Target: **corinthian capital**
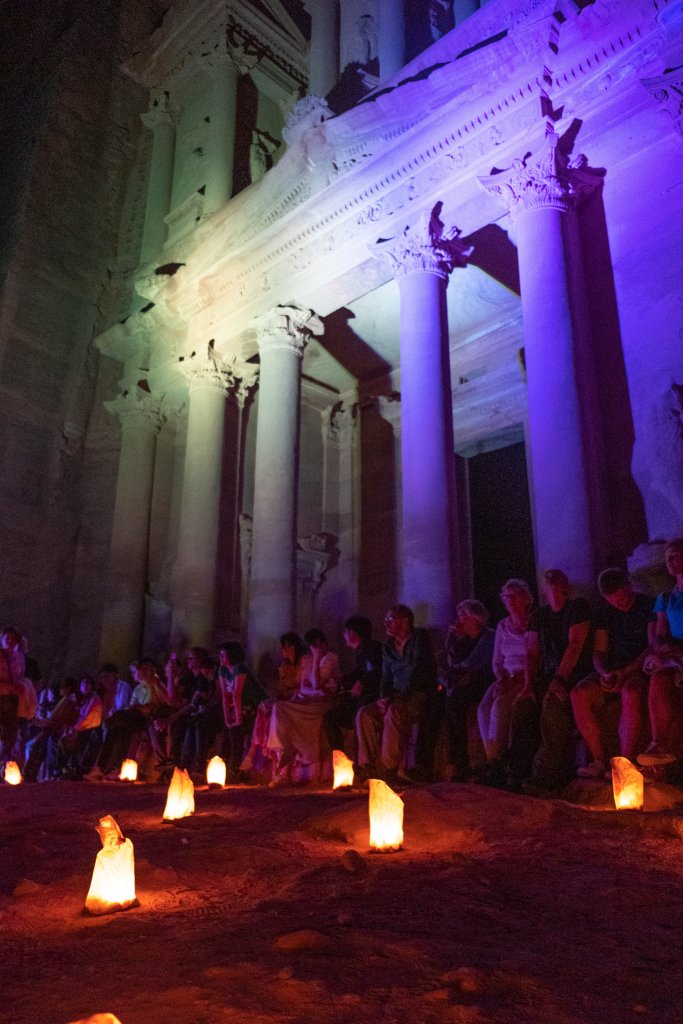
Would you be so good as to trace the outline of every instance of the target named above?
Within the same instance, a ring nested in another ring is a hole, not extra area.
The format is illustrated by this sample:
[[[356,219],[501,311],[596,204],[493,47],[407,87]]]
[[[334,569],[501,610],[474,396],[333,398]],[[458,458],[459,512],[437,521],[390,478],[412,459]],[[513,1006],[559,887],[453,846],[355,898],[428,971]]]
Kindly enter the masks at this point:
[[[311,336],[321,336],[324,332],[322,321],[313,311],[295,306],[278,306],[254,320],[260,352],[282,349],[287,350],[302,358],[306,344]]]
[[[223,68],[235,71],[239,75],[248,74],[258,63],[258,56],[247,51],[244,46],[238,46],[227,48],[222,44],[199,56],[199,62],[205,71],[213,75]]]
[[[565,212],[594,190],[601,180],[598,174],[586,170],[588,160],[582,154],[572,163],[559,145],[559,136],[549,127],[540,150],[537,154],[528,153],[520,159],[514,160],[510,169],[478,179],[483,189],[502,200],[513,216],[533,209],[555,209]]]
[[[105,408],[114,415],[118,416],[123,426],[133,426],[145,428],[155,433],[159,431],[167,419],[160,400],[152,396],[150,392],[142,387],[138,386],[125,391],[114,400],[104,402]]]
[[[660,76],[645,79],[641,79],[641,83],[661,106],[661,111],[672,118],[675,129],[679,134],[683,134],[683,65],[666,72]]]
[[[168,93],[162,91],[152,95],[148,110],[140,116],[144,126],[153,131],[160,125],[173,124],[175,112],[171,106]]]
[[[211,344],[201,351],[180,358],[177,368],[187,381],[190,393],[201,390],[218,391],[226,396],[233,392],[240,398],[240,389],[252,387],[259,370],[254,365],[239,361],[234,357],[230,359],[222,359],[214,351]]]
[[[460,239],[461,231],[455,227],[445,230],[440,216],[442,204],[438,203],[430,213],[423,212],[415,226],[405,228],[401,234],[392,239],[379,241],[370,247],[371,254],[389,267],[392,277],[419,272],[435,274],[446,279],[455,267],[464,267],[473,250],[472,246],[466,246]]]

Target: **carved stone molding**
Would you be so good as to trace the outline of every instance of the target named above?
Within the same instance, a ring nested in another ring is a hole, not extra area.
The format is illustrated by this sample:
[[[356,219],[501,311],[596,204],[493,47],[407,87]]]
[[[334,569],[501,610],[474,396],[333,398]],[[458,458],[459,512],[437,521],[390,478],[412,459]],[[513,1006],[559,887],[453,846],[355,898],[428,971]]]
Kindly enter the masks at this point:
[[[222,44],[218,44],[210,52],[201,54],[198,59],[199,66],[213,76],[223,68],[233,70],[240,76],[247,74],[257,66],[259,58],[256,54],[247,52],[244,46],[239,46],[232,48],[227,48]]]
[[[204,351],[191,353],[178,361],[177,368],[187,381],[190,394],[202,390],[218,391],[224,395],[234,394],[240,404],[244,403],[250,389],[254,384],[258,376],[258,367],[253,364],[240,361],[235,357],[225,360],[220,358],[209,344]]]
[[[356,422],[356,407],[347,405],[339,401],[329,412],[323,423],[323,438],[329,443],[344,446],[352,438]]]
[[[679,134],[683,136],[683,64],[656,77],[641,79],[641,83],[660,105],[660,109],[668,116],[672,118],[675,129]]]
[[[572,162],[560,146],[560,138],[549,125],[540,152],[534,154],[530,152],[520,159],[515,159],[510,169],[478,178],[482,188],[502,201],[514,217],[533,209],[555,209],[565,212],[575,206],[601,183],[601,175],[587,170],[587,158],[581,154]]]
[[[139,116],[144,126],[153,131],[158,127],[162,125],[173,125],[177,119],[178,111],[174,104],[173,106],[169,99],[168,93],[163,91],[152,94],[150,101],[150,105],[147,111]]]
[[[466,245],[460,240],[460,229],[453,227],[446,231],[440,218],[441,202],[430,212],[424,211],[414,226],[405,228],[402,234],[393,239],[378,241],[369,251],[388,266],[393,276],[422,272],[434,274],[446,279],[455,267],[464,267],[474,248]]]
[[[282,134],[285,141],[289,146],[296,143],[306,131],[316,127],[332,116],[332,112],[325,99],[314,95],[309,95],[296,102],[286,117]]]
[[[331,533],[323,532],[298,538],[297,565],[297,576],[304,596],[313,597],[319,589],[324,581],[327,573],[338,564],[340,552],[337,546],[337,537]]]
[[[118,416],[123,426],[132,426],[143,427],[157,433],[162,427],[166,421],[167,413],[163,406],[163,401],[151,395],[148,391],[139,386],[125,391],[115,399],[104,402],[105,408],[114,415]]]
[[[260,352],[282,349],[289,351],[301,358],[309,338],[313,336],[321,336],[324,332],[322,321],[313,311],[295,306],[278,306],[254,321]]]

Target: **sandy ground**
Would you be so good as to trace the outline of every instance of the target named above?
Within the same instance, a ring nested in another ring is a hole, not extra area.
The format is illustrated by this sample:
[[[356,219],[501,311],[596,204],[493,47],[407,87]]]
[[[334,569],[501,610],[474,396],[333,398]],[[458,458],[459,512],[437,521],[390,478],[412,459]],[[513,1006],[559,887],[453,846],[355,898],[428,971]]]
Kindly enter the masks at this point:
[[[574,793],[594,807],[516,796],[471,785],[443,784],[405,792],[405,848],[397,854],[368,854],[367,793],[243,787],[197,793],[196,816],[172,825],[160,822],[166,791],[157,785],[58,783],[38,786],[0,787],[0,1020],[5,1024],[65,1024],[96,1012],[113,1011],[123,1024],[347,1024],[441,1024],[523,1024],[528,1021],[564,1024],[683,1023],[683,808],[646,813],[609,811],[609,786],[599,782]],[[112,813],[135,846],[139,908],[101,919],[80,915],[99,844],[94,825],[104,813]],[[673,804],[683,793],[676,790],[650,797],[651,806]]]

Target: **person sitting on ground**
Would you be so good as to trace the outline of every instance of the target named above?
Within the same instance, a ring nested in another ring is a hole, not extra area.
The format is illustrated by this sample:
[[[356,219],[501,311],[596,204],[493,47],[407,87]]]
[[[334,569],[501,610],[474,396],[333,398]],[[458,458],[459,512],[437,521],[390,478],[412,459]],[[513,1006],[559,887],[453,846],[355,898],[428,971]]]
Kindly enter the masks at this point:
[[[120,677],[117,666],[110,662],[106,662],[98,669],[96,690],[102,701],[104,717],[108,718],[117,711],[123,710],[129,706],[133,688],[128,681]]]
[[[487,625],[490,611],[477,599],[466,599],[456,606],[454,621],[449,628],[445,646],[446,667],[445,678],[447,693],[445,712],[448,734],[448,760],[451,781],[463,781],[471,777],[468,750],[468,711],[471,706],[479,703],[493,679],[492,663],[495,631]]]
[[[480,781],[493,786],[502,786],[505,782],[505,760],[509,750],[510,728],[514,704],[524,688],[527,642],[527,636],[534,596],[526,581],[514,578],[507,581],[501,589],[501,599],[509,615],[500,621],[496,627],[492,665],[495,679],[482,698],[478,711],[478,724],[486,755],[487,763]]]
[[[611,703],[620,703],[619,732],[620,754],[632,761],[638,752],[643,723],[646,682],[643,666],[654,636],[654,617],[651,599],[634,591],[627,573],[618,568],[608,568],[598,576],[598,589],[605,601],[596,613],[593,652],[594,672],[575,686],[570,695],[576,723],[588,749],[591,760],[588,766],[578,769],[578,776],[586,778],[611,777],[603,734],[605,710]]]
[[[280,637],[280,661],[275,682],[271,685],[269,698],[259,703],[248,750],[240,766],[240,772],[247,772],[253,769],[261,770],[268,757],[266,749],[269,734],[272,711],[275,700],[289,700],[298,690],[299,668],[300,662],[307,650],[304,642],[295,632],[287,632]]]
[[[644,670],[650,674],[648,693],[648,709],[653,742],[637,759],[639,764],[650,767],[665,766],[676,761],[683,751],[683,539],[675,539],[667,545],[664,552],[666,568],[675,581],[673,589],[658,595],[653,610],[656,616],[654,649],[644,663]]]
[[[380,699],[358,710],[356,721],[358,755],[357,778],[381,778],[394,785],[398,780],[413,725],[418,724],[431,709],[436,695],[437,679],[437,666],[428,630],[415,628],[413,611],[406,605],[398,604],[390,608],[385,617],[385,627],[388,639],[383,647],[382,675],[380,683]],[[432,768],[429,759],[432,752],[428,745],[418,746],[416,768],[423,779],[431,778]]]
[[[223,728],[222,703],[217,681],[218,671],[218,663],[212,658],[207,657],[202,662],[200,671],[203,681],[198,682],[190,704],[191,711],[185,727],[181,752],[180,767],[185,768],[191,773],[204,774],[209,748]]]
[[[24,779],[28,781],[36,781],[39,768],[44,758],[47,745],[47,735],[45,729],[49,722],[60,699],[60,691],[58,685],[52,681],[43,685],[37,695],[37,711],[30,725],[24,751]]]
[[[380,643],[372,638],[372,628],[370,620],[360,615],[355,615],[346,620],[344,634],[345,645],[353,652],[353,665],[351,671],[342,677],[335,703],[326,714],[324,724],[328,742],[331,749],[344,750],[344,731],[353,731],[357,712],[363,707],[378,700],[382,666],[382,648]]]
[[[146,730],[159,708],[164,706],[168,701],[167,695],[159,677],[154,661],[149,658],[143,658],[135,665],[138,681],[133,691],[129,707],[115,713],[108,719],[105,739],[96,765],[86,777],[91,782],[103,777],[117,778],[123,759],[127,756],[129,746],[136,733]]]
[[[307,767],[310,779],[319,777],[327,750],[324,744],[323,721],[338,687],[340,673],[337,656],[329,651],[325,634],[319,629],[310,629],[303,635],[309,651],[299,661],[297,676],[297,689],[290,699],[276,701],[272,710],[267,746],[274,763],[272,786],[290,781],[292,768],[296,762]]]
[[[103,710],[102,701],[95,690],[93,678],[86,676],[80,682],[79,687],[81,699],[78,709],[78,719],[74,724],[63,731],[58,741],[57,760],[57,770],[63,777],[76,780],[91,770],[97,758],[102,741],[100,727],[102,722]]]
[[[532,612],[527,639],[527,655],[524,689],[518,698],[513,711],[509,768],[514,788],[523,782],[526,792],[554,792],[570,779],[573,740],[576,730],[569,692],[591,669],[591,643],[592,613],[589,603],[581,597],[571,598],[568,578],[562,570],[552,569],[544,572],[543,589],[548,603]]]
[[[200,701],[208,683],[202,672],[202,666],[208,657],[208,653],[203,647],[193,646],[187,652],[185,670],[183,670],[175,652],[171,652],[165,670],[167,684],[168,706],[163,709],[163,718],[168,760],[175,765],[180,765],[185,731],[194,712],[193,699],[197,693]],[[154,727],[159,729],[159,718]]]
[[[267,699],[267,695],[254,675],[246,664],[244,647],[237,641],[229,641],[221,645],[219,652],[218,686],[220,694],[224,729],[222,749],[222,755],[226,763],[226,780],[233,783],[246,778],[240,772],[240,766],[244,753],[245,740],[252,730],[259,705]]]

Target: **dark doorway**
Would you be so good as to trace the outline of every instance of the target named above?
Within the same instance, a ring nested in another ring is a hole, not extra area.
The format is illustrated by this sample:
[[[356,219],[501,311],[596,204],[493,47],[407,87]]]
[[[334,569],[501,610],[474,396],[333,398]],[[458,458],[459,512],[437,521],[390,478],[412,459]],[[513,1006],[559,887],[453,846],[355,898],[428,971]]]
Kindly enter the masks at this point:
[[[535,589],[535,566],[533,536],[524,443],[520,442],[470,457],[468,461],[474,589],[474,594],[490,609],[493,621],[497,621],[505,614],[499,596],[501,586],[509,578],[523,578]]]

